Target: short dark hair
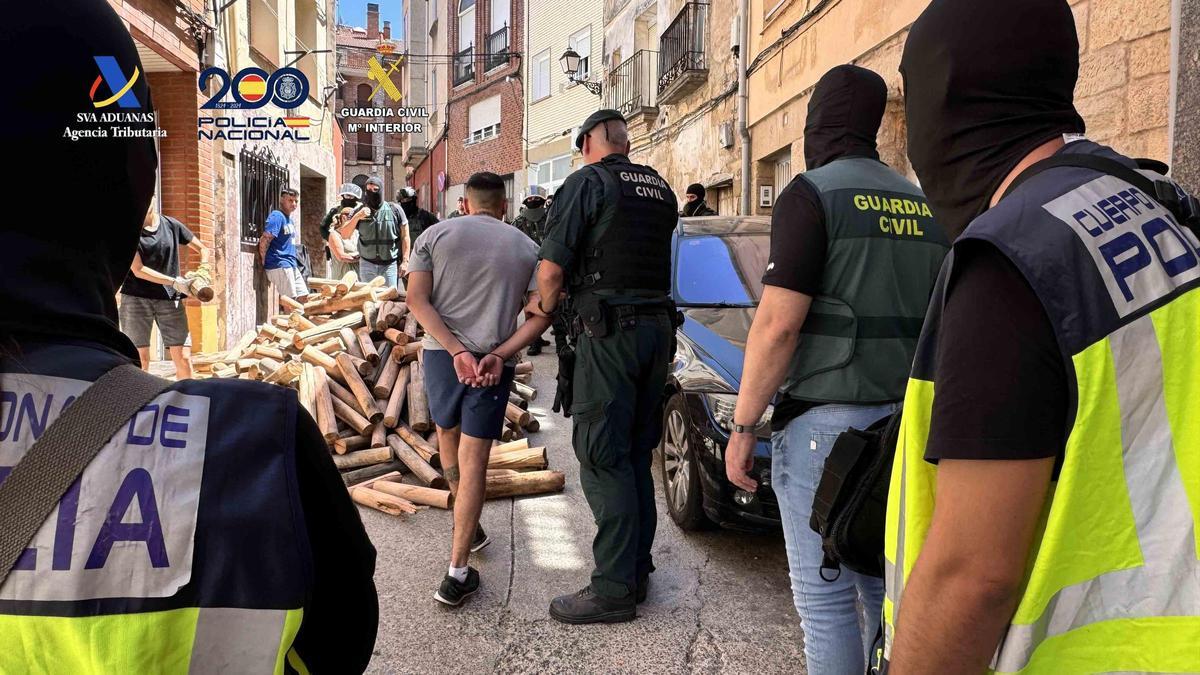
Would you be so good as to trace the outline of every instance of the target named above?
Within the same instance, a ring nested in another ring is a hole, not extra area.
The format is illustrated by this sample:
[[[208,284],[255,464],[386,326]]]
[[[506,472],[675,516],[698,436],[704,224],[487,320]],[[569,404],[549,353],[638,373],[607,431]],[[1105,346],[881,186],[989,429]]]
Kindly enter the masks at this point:
[[[290,187],[283,187],[280,192],[280,196],[289,195],[294,197],[298,197],[299,195],[298,191]]]
[[[465,185],[467,199],[472,203],[472,211],[486,211],[499,212],[502,208],[503,202],[506,197],[506,190],[504,180],[497,174],[490,172],[479,172],[470,176]]]

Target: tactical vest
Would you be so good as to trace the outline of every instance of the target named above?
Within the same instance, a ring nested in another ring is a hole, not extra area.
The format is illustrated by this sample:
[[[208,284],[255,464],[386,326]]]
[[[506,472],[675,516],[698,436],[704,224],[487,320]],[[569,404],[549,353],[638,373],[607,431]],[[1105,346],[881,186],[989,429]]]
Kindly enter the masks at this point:
[[[901,400],[932,287],[949,246],[943,229],[934,221],[921,190],[879,161],[863,158],[843,158],[796,177],[810,183],[820,196],[827,233],[827,250],[819,294],[814,299],[802,329],[782,391],[792,398],[814,402],[877,403]]]
[[[581,171],[593,171],[603,182],[605,194],[603,209],[594,225],[585,232],[569,287],[570,293],[575,296],[603,289],[670,293],[671,238],[678,219],[676,200],[670,185],[652,168],[631,163],[624,155],[610,155],[600,162],[585,166]]]
[[[398,243],[400,239],[399,218],[396,207],[388,202],[384,202],[378,210],[374,211],[370,217],[360,221],[358,228],[360,233],[359,252],[362,258],[374,263],[385,264],[395,261],[399,255]]]
[[[228,379],[220,385],[191,379],[174,385],[141,410],[92,461],[39,531],[0,590],[0,672],[109,673],[284,672],[286,664],[305,672],[291,645],[300,628],[306,595],[311,591],[312,559],[296,487],[293,437],[297,408],[296,394],[277,387]],[[0,481],[70,402],[113,364],[117,356],[87,349],[41,346],[31,350],[20,371],[0,374]]]
[[[1200,672],[1200,549],[1195,531],[1200,519],[1200,425],[1196,418],[1200,381],[1200,241],[1158,202],[1124,180],[1089,169],[1062,166],[1035,174],[972,223],[959,240],[983,240],[995,245],[1028,280],[1050,319],[1068,371],[1071,414],[1062,466],[1030,553],[1027,575],[1015,613],[990,666],[995,672],[1052,673],[1079,672]],[[936,382],[935,360],[945,292],[955,258],[951,253],[940,276],[909,381],[889,495],[885,543],[884,658],[890,658],[895,623],[905,585],[926,539],[934,506],[937,466],[924,461]],[[1101,155],[1132,164],[1109,149],[1080,140],[1059,152]]]

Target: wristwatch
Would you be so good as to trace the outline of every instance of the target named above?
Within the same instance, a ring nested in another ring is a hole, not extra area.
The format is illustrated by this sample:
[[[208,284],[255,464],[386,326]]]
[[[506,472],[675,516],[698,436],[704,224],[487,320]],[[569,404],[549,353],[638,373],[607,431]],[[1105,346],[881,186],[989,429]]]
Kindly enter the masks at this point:
[[[741,425],[736,423],[732,425],[732,429],[733,433],[754,433],[755,427],[747,425]]]

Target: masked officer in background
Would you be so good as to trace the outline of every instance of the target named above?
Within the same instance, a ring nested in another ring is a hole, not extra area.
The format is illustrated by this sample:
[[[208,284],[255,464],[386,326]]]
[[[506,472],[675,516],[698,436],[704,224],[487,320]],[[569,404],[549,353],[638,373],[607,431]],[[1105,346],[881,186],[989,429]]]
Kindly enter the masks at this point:
[[[530,195],[524,199],[519,214],[512,224],[540,245],[544,237],[546,224],[547,211],[546,198],[540,195]]]
[[[551,603],[550,616],[566,623],[620,622],[636,618],[635,603],[644,599],[653,567],[650,553],[657,523],[650,457],[661,436],[663,392],[674,345],[674,306],[670,299],[670,242],[677,219],[677,204],[671,187],[652,168],[630,163],[626,120],[616,110],[601,110],[587,117],[574,141],[587,165],[570,175],[557,193],[541,255],[538,282],[545,312],[552,314],[564,287],[574,304],[578,344],[568,405],[574,419],[573,444],[580,463],[581,482],[598,527],[592,547],[596,566],[589,586],[575,594],[560,596]]]
[[[409,241],[414,242],[426,229],[439,222],[438,218],[432,213],[419,207],[417,200],[417,192],[414,188],[406,186],[397,191],[396,199],[408,222]],[[401,269],[402,276],[407,270]]]
[[[116,329],[115,291],[131,266],[155,183],[157,158],[153,136],[69,139],[63,129],[78,128],[77,116],[107,97],[117,97],[133,119],[146,119],[154,108],[134,42],[109,3],[92,0],[48,0],[0,24],[0,59],[17,64],[0,94],[0,143],[36,176],[71,166],[81,177],[71,190],[97,217],[64,220],[49,228],[35,219],[0,220],[0,378],[5,416],[28,420],[5,428],[0,450],[0,673],[362,672],[371,656],[377,624],[377,601],[372,579],[375,554],[316,425],[289,389],[248,381],[210,380],[169,383],[139,372],[135,346]],[[13,204],[25,198],[20,182],[4,181],[0,193]],[[153,131],[154,121],[121,122],[136,132]],[[47,33],[63,39],[52,51],[43,48]]]
[[[382,190],[383,182],[377,177],[373,176],[368,179],[363,192],[363,203],[371,210],[371,214],[360,222],[358,229],[360,234],[359,247],[360,258],[359,267],[359,278],[367,283],[378,276],[384,277],[389,287],[401,288],[398,284],[402,266],[406,265],[412,243],[409,234],[407,216],[401,208],[392,203],[385,202]]]
[[[1079,46],[1072,10],[1065,0],[934,0],[913,24],[902,57],[909,155],[937,219],[957,237],[932,298],[907,389],[890,487],[885,534],[885,656],[893,673],[965,673],[1200,672],[1200,562],[1196,539],[1200,516],[1200,254],[1200,206],[1157,170],[1083,137],[1084,122],[1074,106]]]

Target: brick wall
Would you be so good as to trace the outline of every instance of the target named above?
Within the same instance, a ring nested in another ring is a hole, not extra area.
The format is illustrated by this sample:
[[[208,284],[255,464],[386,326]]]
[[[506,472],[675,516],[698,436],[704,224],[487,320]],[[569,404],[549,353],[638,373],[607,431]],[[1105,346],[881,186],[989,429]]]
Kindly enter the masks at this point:
[[[473,172],[490,171],[501,175],[516,174],[524,169],[523,117],[524,113],[524,93],[519,59],[513,56],[506,65],[486,72],[483,59],[477,58],[475,64],[475,79],[473,83],[451,88],[447,115],[448,127],[449,158],[447,171],[448,185],[461,185]],[[463,144],[469,135],[468,113],[471,105],[497,94],[501,96],[500,132],[497,137],[471,145]],[[522,0],[512,0],[509,22],[509,50],[517,53],[524,42],[524,6]],[[476,5],[476,55],[486,51],[486,36],[490,29],[491,1],[481,0]],[[458,24],[455,0],[449,0],[445,16],[452,17],[448,24],[448,44],[453,45],[451,51],[458,51]],[[453,205],[446,205],[447,210],[453,210]]]
[[[180,73],[151,73],[147,75],[160,125],[168,134],[159,141],[159,158],[161,170],[161,201],[164,212],[181,220],[210,248],[214,245],[212,145],[198,143],[196,139],[196,119],[200,96],[195,84],[195,73],[184,72]],[[184,254],[185,268],[190,269],[197,263]]]
[[[523,147],[522,126],[524,95],[519,82],[499,80],[491,87],[479,88],[455,101],[449,108],[449,135],[448,140],[450,144],[448,178],[449,184],[456,185],[464,183],[471,174],[481,171],[489,171],[502,175],[519,172],[523,167]],[[469,109],[471,105],[496,95],[501,97],[500,131],[497,137],[468,145],[463,142],[469,135]]]

